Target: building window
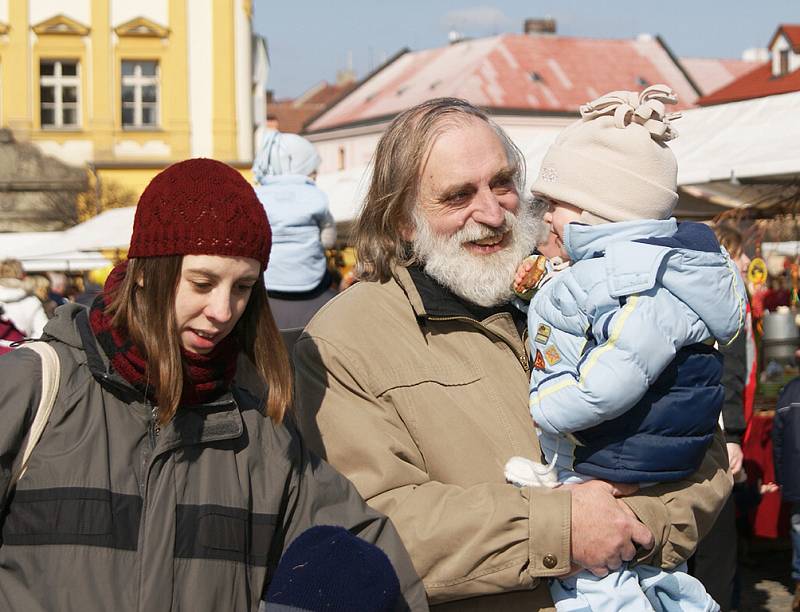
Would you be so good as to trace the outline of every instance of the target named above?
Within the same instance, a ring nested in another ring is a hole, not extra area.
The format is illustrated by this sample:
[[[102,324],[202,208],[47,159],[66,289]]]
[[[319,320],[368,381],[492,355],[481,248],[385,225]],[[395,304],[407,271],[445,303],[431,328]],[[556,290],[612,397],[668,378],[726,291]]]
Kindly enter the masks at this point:
[[[342,145],[338,149],[338,170],[344,170],[346,165],[345,149]]]
[[[121,91],[122,105],[122,127],[136,129],[157,127],[159,123],[158,114],[159,85],[158,80],[158,63],[154,61],[122,61],[122,87]]]
[[[74,128],[79,126],[79,102],[80,80],[79,65],[78,61],[60,60],[41,60],[40,65],[40,123],[43,128]]]
[[[788,74],[789,70],[789,49],[785,49],[779,51],[780,70],[779,74],[782,75]]]

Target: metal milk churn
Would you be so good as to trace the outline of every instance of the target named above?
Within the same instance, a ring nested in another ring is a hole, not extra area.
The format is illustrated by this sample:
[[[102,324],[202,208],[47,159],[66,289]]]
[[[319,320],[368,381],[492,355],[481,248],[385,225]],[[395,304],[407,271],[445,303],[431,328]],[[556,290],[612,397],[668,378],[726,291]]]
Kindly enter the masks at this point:
[[[795,322],[797,312],[786,307],[781,307],[776,311],[766,312],[763,318],[763,327],[762,348],[764,355],[764,364],[774,361],[784,364],[794,364],[794,352],[800,345],[800,330]]]

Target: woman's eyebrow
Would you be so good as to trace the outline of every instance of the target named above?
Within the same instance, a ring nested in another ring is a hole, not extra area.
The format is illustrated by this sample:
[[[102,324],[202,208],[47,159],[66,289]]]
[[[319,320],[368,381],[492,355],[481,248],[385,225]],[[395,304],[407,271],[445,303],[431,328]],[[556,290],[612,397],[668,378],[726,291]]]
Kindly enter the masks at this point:
[[[202,268],[192,268],[185,270],[185,273],[199,275],[207,277],[209,280],[218,281],[220,280],[220,276],[214,272],[210,270]],[[259,275],[247,275],[236,279],[236,282],[255,282],[259,279]]]
[[[214,280],[218,280],[219,276],[215,273],[207,269],[199,268],[191,268],[186,270],[185,269],[185,273],[190,274],[202,275]]]

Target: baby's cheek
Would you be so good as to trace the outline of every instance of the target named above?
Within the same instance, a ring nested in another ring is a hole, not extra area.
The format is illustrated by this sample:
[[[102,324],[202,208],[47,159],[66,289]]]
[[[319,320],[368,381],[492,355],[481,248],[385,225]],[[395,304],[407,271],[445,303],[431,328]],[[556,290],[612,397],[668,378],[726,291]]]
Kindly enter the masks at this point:
[[[557,235],[552,231],[547,234],[547,239],[538,245],[538,249],[541,254],[548,258],[559,256],[562,256],[561,250],[557,240]]]

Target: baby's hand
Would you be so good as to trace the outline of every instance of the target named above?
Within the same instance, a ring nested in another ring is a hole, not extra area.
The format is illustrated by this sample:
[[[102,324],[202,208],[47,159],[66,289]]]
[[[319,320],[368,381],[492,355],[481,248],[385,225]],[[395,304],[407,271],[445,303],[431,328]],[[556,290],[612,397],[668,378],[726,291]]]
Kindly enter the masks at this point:
[[[546,258],[541,255],[532,255],[525,258],[518,267],[512,286],[515,293],[522,299],[531,299],[533,291],[546,273]]]

